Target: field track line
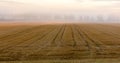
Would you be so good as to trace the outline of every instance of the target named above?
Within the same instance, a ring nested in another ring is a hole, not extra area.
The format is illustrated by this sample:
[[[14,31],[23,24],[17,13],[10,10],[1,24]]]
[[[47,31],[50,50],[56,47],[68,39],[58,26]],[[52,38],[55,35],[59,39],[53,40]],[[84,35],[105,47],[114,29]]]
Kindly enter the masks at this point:
[[[40,44],[42,46],[37,49],[36,48],[36,52],[35,50],[34,52],[27,56],[30,56],[31,54],[40,53],[38,52],[42,50],[40,49],[43,49],[52,44],[50,43],[53,41],[46,41],[48,42],[43,42],[42,45]],[[55,32],[55,30],[56,32],[58,28],[56,28],[56,29],[49,33],[48,35]],[[54,40],[53,38],[52,40]],[[45,38],[45,37],[44,36],[44,38]]]
[[[15,37],[16,37],[20,35],[24,32],[27,33],[31,31],[29,30],[40,28],[38,27],[31,27],[33,28],[24,29],[21,31],[11,34],[0,37],[0,41],[2,39],[8,38],[6,37],[12,37],[10,36]]]
[[[107,27],[104,25],[100,25],[93,28],[107,35],[109,35],[116,38],[120,39],[120,34],[119,33],[115,33],[115,31],[113,32],[114,31],[109,31],[105,32],[105,31]],[[97,27],[101,28],[103,30],[98,29]],[[103,27],[104,26],[106,27]],[[110,27],[109,26],[109,28],[110,28]],[[120,27],[119,26],[119,28],[120,28]],[[117,30],[116,29],[116,31],[117,31]]]
[[[77,28],[80,33],[81,31],[81,34],[79,34],[85,38],[82,39],[84,39],[87,44],[87,45],[90,49],[89,50],[91,58],[92,57],[94,57],[95,52],[99,51],[99,52],[104,50],[101,49],[101,48],[100,44],[98,44],[86,34],[88,32],[86,32],[82,30],[81,30],[80,26],[75,26],[77,27],[76,30]],[[96,47],[97,47],[97,48],[96,49]],[[95,51],[95,50],[96,50],[97,51]]]
[[[62,25],[62,27],[59,31],[55,38],[56,39],[52,41],[55,42],[56,42],[56,47],[51,50],[51,51],[46,54],[47,55],[51,55],[49,54],[54,53],[52,52],[58,49],[58,48],[62,46],[63,40],[62,42],[62,37],[64,33],[66,25]],[[57,41],[58,36],[60,36],[59,41]]]
[[[73,46],[74,48],[77,44],[76,45],[75,35],[73,30],[73,26],[72,28],[73,25],[71,25],[72,35],[73,40],[74,42]]]
[[[23,41],[24,42],[19,42],[15,44],[14,45],[16,46],[18,43],[18,45],[25,42],[26,41],[27,41],[33,38],[34,37],[39,36],[39,34],[37,34],[32,37]],[[15,46],[11,45],[11,44],[12,43],[8,44],[9,45],[1,50],[5,50],[9,48],[13,47]],[[39,28],[39,27],[38,26],[38,28]],[[38,30],[38,32],[39,32],[39,31]]]

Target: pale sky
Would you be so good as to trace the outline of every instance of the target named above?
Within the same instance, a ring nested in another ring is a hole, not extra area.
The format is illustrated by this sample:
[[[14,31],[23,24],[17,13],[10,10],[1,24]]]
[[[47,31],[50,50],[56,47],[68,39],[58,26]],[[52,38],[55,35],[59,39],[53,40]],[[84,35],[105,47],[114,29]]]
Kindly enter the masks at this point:
[[[0,0],[0,10],[2,11],[6,11],[10,10],[8,11],[24,12],[36,11],[38,12],[40,10],[45,12],[46,11],[57,11],[55,12],[64,11],[62,12],[67,11],[74,11],[72,12],[77,11],[88,11],[86,12],[94,11],[92,12],[97,11],[95,12],[99,11],[97,12],[101,11],[114,12],[119,12],[120,8],[120,1],[118,0]]]
[[[79,13],[98,14],[112,14],[119,15],[120,13],[120,0],[0,0],[0,13],[1,15],[8,14],[25,14],[25,13],[29,14],[30,13],[34,14],[45,13],[64,13],[62,14],[67,13],[77,13],[75,14]]]

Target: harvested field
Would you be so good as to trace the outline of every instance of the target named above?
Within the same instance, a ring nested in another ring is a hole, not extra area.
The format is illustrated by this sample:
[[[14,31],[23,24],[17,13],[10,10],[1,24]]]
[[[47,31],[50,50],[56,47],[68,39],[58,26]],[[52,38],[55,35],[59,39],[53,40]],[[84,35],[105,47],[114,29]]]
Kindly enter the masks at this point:
[[[0,61],[14,61],[39,60],[61,60],[71,60],[76,59],[74,60],[87,59],[99,59],[103,58],[108,59],[116,59],[120,58],[120,26],[118,26],[111,24],[55,24],[51,25],[53,24],[48,25],[38,25],[34,26],[30,25],[8,26],[0,26]]]

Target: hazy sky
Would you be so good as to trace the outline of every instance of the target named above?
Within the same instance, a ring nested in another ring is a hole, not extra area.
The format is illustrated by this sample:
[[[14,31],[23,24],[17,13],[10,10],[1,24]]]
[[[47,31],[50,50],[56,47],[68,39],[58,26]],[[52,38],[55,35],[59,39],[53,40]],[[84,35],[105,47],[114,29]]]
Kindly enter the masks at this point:
[[[36,12],[34,13],[47,12],[67,12],[65,11],[70,12],[87,12],[89,13],[94,12],[99,13],[97,12],[110,13],[114,13],[118,14],[120,11],[120,0],[0,0],[0,13],[4,13],[2,12],[9,13],[27,13],[34,12],[32,13]]]
[[[48,17],[53,16],[54,18],[53,17],[53,21],[54,19],[57,13],[58,15],[60,14],[63,18],[66,15],[71,15],[77,17],[77,19],[80,18],[80,15],[84,17],[84,16],[88,16],[91,17],[91,16],[95,19],[93,20],[91,20],[97,22],[101,22],[101,18],[102,19],[106,19],[107,22],[113,21],[111,22],[119,21],[120,23],[120,0],[0,0],[0,21],[5,20],[5,21],[9,20],[9,22],[12,18],[12,22],[14,20],[18,20],[16,21],[23,19],[24,22],[24,18],[28,20],[29,22],[29,20],[33,20],[37,19],[38,16],[38,21],[40,21],[42,17],[40,19],[40,16],[42,16],[46,19],[48,18],[46,17],[43,16],[46,15],[51,15]],[[89,22],[89,19],[88,18],[85,18],[85,20],[82,20],[88,22]],[[102,18],[100,17],[100,21],[96,16],[102,16]],[[49,19],[47,20],[51,21]],[[74,22],[73,19],[72,22]],[[88,19],[87,21],[86,19],[87,19]],[[99,20],[95,20],[97,19]],[[45,21],[44,19],[43,21]]]

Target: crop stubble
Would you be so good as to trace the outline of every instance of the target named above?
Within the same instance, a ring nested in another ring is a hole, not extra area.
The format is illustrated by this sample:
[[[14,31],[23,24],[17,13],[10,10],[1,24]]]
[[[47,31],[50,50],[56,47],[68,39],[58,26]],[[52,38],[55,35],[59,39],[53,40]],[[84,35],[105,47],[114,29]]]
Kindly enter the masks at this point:
[[[79,59],[98,58],[119,58],[120,56],[120,31],[119,26],[110,25],[102,24],[58,24],[54,25],[47,25],[25,26],[21,26],[11,27],[6,30],[2,29],[0,29],[0,31],[2,31],[0,35],[0,59],[1,61],[6,60],[4,61],[17,60],[32,60],[51,59]],[[11,32],[8,32],[9,31]]]

